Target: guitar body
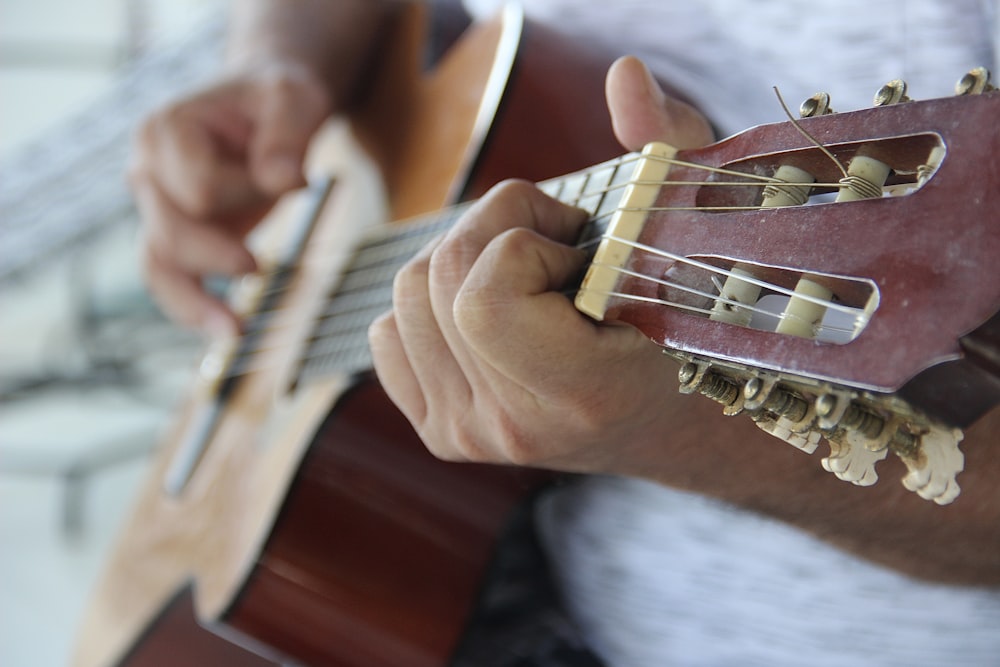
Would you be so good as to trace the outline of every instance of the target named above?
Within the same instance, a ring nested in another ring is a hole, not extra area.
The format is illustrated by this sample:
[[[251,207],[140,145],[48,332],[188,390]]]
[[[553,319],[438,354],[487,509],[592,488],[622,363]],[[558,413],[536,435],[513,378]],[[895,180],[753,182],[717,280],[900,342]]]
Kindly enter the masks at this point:
[[[208,399],[190,398],[166,438],[81,626],[74,664],[80,667],[183,665],[261,666],[277,662],[331,666],[447,665],[461,635],[498,538],[511,512],[542,481],[542,474],[503,468],[442,463],[431,456],[371,377],[334,376],[290,389],[293,370],[287,339],[309,335],[304,324],[330,289],[329,269],[345,262],[357,227],[435,210],[508,176],[540,180],[612,157],[619,152],[603,108],[603,76],[611,59],[566,50],[566,43],[508,13],[501,19],[471,28],[429,74],[421,70],[424,20],[401,20],[393,43],[401,53],[384,58],[379,83],[349,129],[339,125],[316,139],[312,168],[337,177],[334,189],[320,213],[301,262],[261,349],[260,370],[244,376],[226,396],[219,420],[182,486],[167,492],[164,482]],[[296,201],[280,204],[263,239],[281,238]],[[357,168],[347,142],[374,158]],[[371,200],[375,180],[389,193],[387,204]]]

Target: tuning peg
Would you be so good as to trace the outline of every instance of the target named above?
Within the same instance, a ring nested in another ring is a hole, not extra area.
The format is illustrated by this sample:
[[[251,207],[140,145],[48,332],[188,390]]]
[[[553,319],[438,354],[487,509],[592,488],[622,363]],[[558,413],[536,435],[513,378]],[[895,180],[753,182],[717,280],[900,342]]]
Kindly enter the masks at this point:
[[[973,95],[995,90],[997,89],[990,81],[991,76],[989,70],[984,67],[978,67],[971,70],[966,74],[956,83],[955,90],[955,95]]]
[[[902,79],[894,79],[883,86],[876,94],[873,102],[874,106],[885,106],[912,101],[906,94],[907,84]]]
[[[830,97],[828,93],[822,92],[818,92],[803,102],[800,106],[799,112],[801,117],[805,118],[836,113],[830,106]]]

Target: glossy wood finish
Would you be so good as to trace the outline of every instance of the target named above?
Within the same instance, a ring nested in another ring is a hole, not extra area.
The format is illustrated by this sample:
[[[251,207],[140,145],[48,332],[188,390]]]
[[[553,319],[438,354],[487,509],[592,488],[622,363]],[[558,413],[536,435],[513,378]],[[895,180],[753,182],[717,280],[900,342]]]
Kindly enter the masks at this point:
[[[230,638],[224,638],[201,626],[195,616],[192,594],[191,590],[184,590],[163,609],[161,614],[145,630],[119,664],[123,667],[178,667],[182,665],[210,665],[214,667],[274,667],[274,663],[241,646]]]
[[[908,196],[801,207],[738,211],[677,211],[652,213],[638,241],[682,255],[750,262],[812,273],[872,280],[878,287],[880,302],[866,329],[849,345],[821,344],[808,339],[739,327],[644,303],[619,304],[612,317],[633,323],[661,344],[693,353],[893,393],[936,364],[966,357],[960,339],[992,318],[1000,306],[1000,277],[997,273],[1000,242],[996,213],[1000,208],[1000,190],[991,185],[1000,181],[1000,93],[925,101],[802,120],[801,124],[832,150],[892,151],[904,162],[913,162],[911,145],[922,145],[913,155],[926,154],[926,146],[941,137],[948,154],[931,182]],[[678,159],[714,166],[798,162],[822,182],[835,182],[841,177],[835,166],[789,123],[758,127],[709,147],[678,153]],[[667,179],[697,184],[663,188],[656,207],[694,206],[709,201],[719,205],[727,189],[700,187],[710,174],[698,168],[674,167]],[[670,261],[636,255],[634,268],[647,275],[663,276],[670,268]],[[658,297],[658,286],[629,278],[624,291]],[[974,391],[975,382],[954,381],[951,388]],[[887,137],[903,137],[889,148],[878,143]],[[958,393],[947,400],[959,405],[969,398]],[[731,204],[746,205],[750,201],[735,199]]]
[[[963,428],[970,426],[1000,403],[1000,312],[987,322],[961,339],[962,354],[959,358],[939,364],[925,370],[904,386],[900,392],[905,399],[948,422]]]
[[[375,382],[365,382],[341,399],[307,455],[256,570],[226,620],[234,628],[286,653],[298,663],[336,667],[368,667],[381,666],[433,667],[447,664],[467,619],[497,538],[515,505],[534,489],[544,476],[511,468],[444,463],[431,456]]]

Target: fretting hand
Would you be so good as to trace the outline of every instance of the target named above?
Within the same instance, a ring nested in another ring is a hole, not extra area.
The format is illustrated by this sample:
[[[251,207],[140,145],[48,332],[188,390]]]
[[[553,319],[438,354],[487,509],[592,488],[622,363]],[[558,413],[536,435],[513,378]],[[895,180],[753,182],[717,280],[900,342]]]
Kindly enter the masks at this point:
[[[415,426],[427,446],[440,458],[535,465],[565,470],[637,473],[634,463],[645,458],[641,450],[656,448],[669,418],[661,408],[662,396],[677,391],[658,349],[632,327],[597,324],[583,317],[562,292],[581,269],[585,256],[572,245],[585,218],[583,212],[556,202],[525,182],[502,183],[475,205],[441,241],[426,249],[399,273],[394,286],[394,311],[373,324],[370,335],[378,375],[389,394]],[[639,61],[628,57],[615,64],[608,76],[608,97],[616,132],[627,148],[636,148],[653,137],[687,147],[710,141],[709,125],[686,105],[663,96]]]

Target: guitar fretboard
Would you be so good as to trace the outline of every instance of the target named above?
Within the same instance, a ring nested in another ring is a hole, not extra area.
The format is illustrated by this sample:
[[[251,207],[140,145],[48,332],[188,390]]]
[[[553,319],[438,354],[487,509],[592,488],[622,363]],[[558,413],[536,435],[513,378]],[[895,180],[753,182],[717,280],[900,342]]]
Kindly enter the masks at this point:
[[[355,373],[370,370],[372,361],[367,341],[367,329],[376,318],[391,307],[393,279],[398,270],[426,244],[449,229],[471,204],[464,204],[406,223],[381,226],[363,239],[352,260],[329,296],[301,356],[297,383],[309,382],[332,374]],[[619,205],[624,187],[632,175],[629,166],[635,159],[635,155],[626,155],[582,171],[541,183],[539,187],[547,194],[563,202],[586,210],[591,218],[581,233],[581,244],[600,236],[613,212]]]

